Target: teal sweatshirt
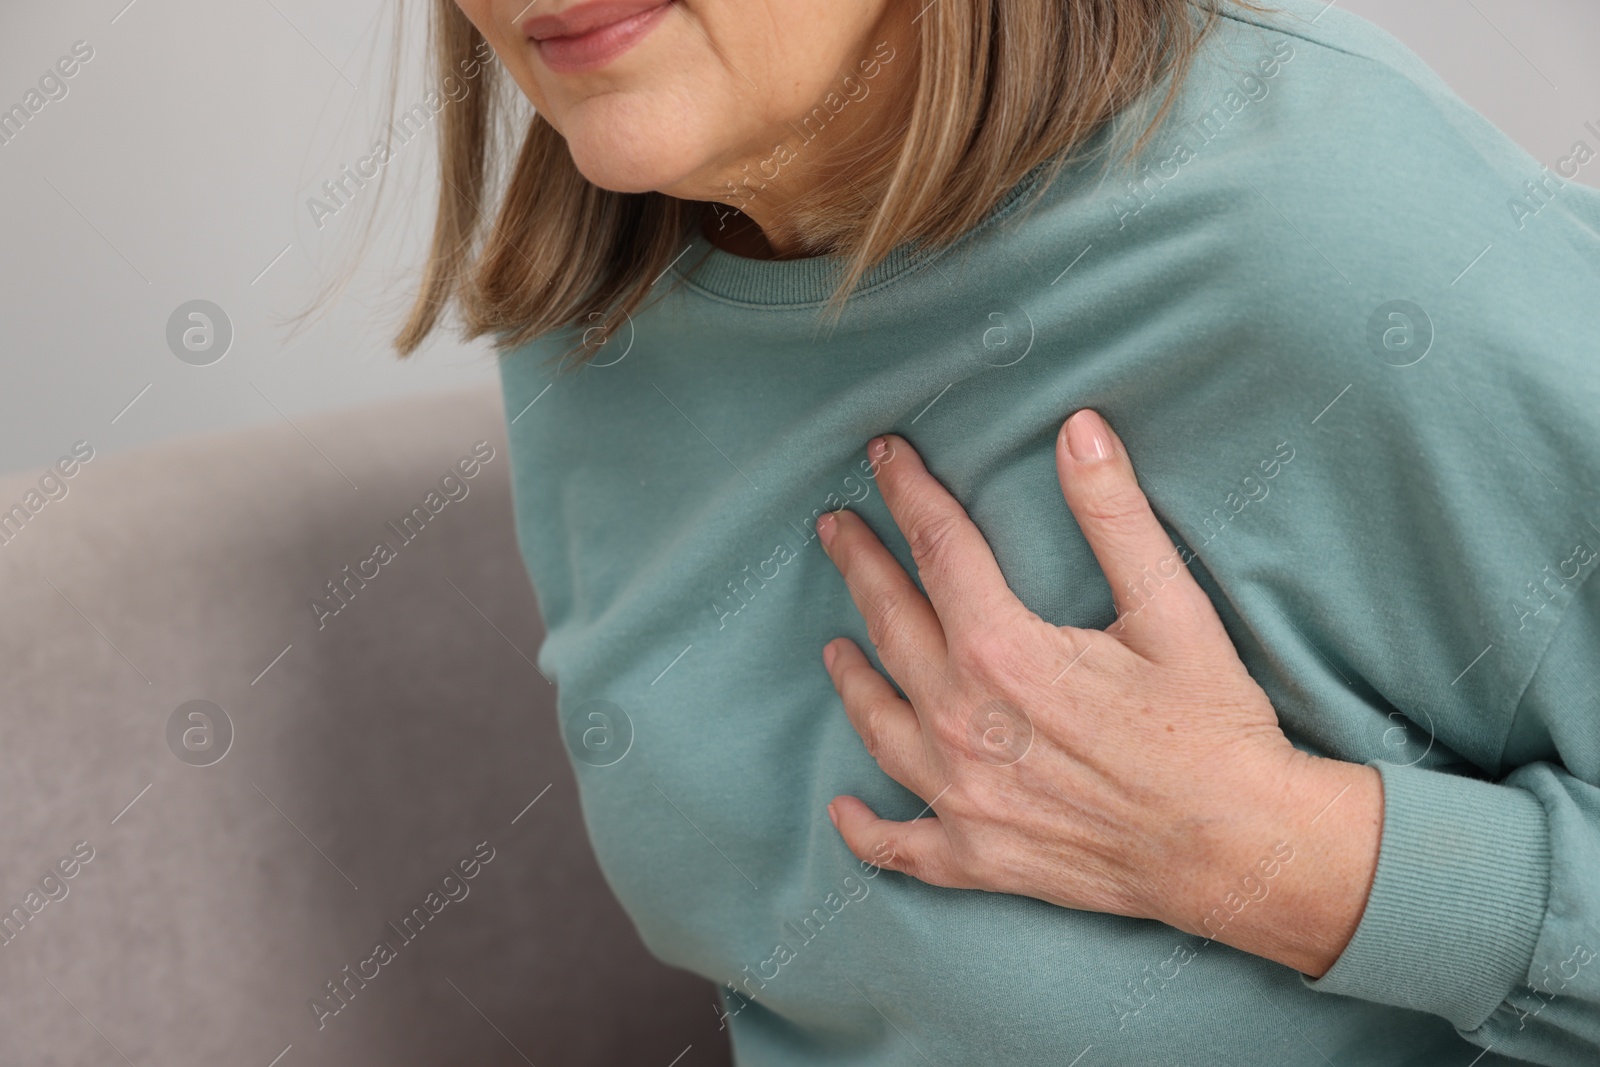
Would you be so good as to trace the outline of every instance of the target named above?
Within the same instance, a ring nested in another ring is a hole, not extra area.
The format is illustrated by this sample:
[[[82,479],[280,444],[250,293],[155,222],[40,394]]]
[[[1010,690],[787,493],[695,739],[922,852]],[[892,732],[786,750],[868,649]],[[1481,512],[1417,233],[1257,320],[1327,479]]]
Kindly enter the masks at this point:
[[[1600,194],[1568,180],[1600,165],[1600,105],[1567,154],[1542,164],[1515,146],[1389,36],[1319,0],[1287,0],[1278,16],[1230,14],[1208,40],[1173,112],[1129,172],[1083,155],[1042,189],[1038,169],[958,244],[930,256],[902,246],[866,278],[831,332],[819,327],[836,260],[749,261],[686,233],[686,252],[593,365],[557,375],[548,360],[573,338],[547,335],[502,360],[519,541],[549,630],[538,664],[555,682],[588,830],[606,878],[656,956],[718,982],[717,1013],[743,1065],[1461,1065],[1600,1063],[1600,547]],[[820,660],[823,643],[845,634],[869,650],[863,621],[812,529],[822,510],[854,508],[910,569],[910,555],[875,486],[863,449],[881,431],[904,435],[982,528],[1014,592],[1045,620],[1088,628],[1113,622],[1111,593],[1057,488],[1052,440],[1065,416],[1086,405],[1102,412],[1124,439],[1146,491],[1297,747],[1380,770],[1386,799],[1376,878],[1354,939],[1320,979],[1158,923],[1061,908],[1031,898],[936,887],[856,861],[827,820],[826,801],[854,793],[887,819],[912,819],[927,805],[881,772],[850,725]]]

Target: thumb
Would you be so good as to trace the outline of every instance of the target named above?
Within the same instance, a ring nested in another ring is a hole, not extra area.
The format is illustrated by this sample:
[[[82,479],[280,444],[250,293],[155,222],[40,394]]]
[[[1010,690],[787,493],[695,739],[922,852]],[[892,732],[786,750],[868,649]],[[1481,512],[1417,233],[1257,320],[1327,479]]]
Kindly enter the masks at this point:
[[[880,868],[899,872],[931,884],[954,888],[967,887],[955,864],[943,825],[938,818],[931,817],[902,822],[880,819],[863,801],[851,796],[839,796],[829,804],[829,813],[846,845],[857,858]]]
[[[1106,422],[1094,410],[1082,409],[1065,421],[1057,441],[1057,468],[1063,495],[1111,588],[1119,620],[1108,629],[1141,653],[1159,651],[1158,644],[1168,646],[1197,636],[1196,624],[1208,629],[1207,616],[1221,629],[1210,601],[1187,569],[1188,555],[1177,548],[1161,526],[1140,486],[1125,448]]]

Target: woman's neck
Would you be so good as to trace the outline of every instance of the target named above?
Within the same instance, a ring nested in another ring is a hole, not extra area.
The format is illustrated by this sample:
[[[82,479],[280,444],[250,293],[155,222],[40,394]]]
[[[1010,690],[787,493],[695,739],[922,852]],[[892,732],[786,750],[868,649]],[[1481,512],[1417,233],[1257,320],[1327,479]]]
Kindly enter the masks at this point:
[[[734,255],[750,259],[771,260],[796,257],[798,253],[785,256],[775,249],[755,220],[735,209],[707,203],[701,219],[701,232],[714,247]]]
[[[888,154],[898,150],[898,140],[890,132],[903,127],[903,118],[912,105],[916,70],[917,34],[908,8],[891,3],[871,36],[864,62],[887,53],[894,61],[872,63],[873,77],[852,76],[820,100],[811,114],[826,114],[826,125],[814,130],[797,128],[792,122],[769,132],[771,148],[732,161],[722,170],[728,192],[706,200],[701,222],[702,234],[717,248],[745,258],[768,260],[802,258],[815,254],[791,220],[795,207],[838,181],[861,180],[863,144]]]

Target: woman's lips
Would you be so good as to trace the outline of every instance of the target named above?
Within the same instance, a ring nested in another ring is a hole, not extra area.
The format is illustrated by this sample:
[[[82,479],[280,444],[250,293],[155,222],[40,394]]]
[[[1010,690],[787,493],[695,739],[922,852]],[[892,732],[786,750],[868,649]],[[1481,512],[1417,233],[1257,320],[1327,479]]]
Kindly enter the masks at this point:
[[[579,73],[600,69],[625,52],[652,30],[672,6],[672,0],[594,0],[553,16],[543,16],[525,21],[523,31],[534,41],[541,57],[549,69],[557,73]]]

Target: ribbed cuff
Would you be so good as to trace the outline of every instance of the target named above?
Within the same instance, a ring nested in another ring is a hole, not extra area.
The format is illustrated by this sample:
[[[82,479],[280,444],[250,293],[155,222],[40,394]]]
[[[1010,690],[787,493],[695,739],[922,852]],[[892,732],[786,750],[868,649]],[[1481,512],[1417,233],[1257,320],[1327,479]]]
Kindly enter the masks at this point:
[[[1333,967],[1318,980],[1300,975],[1308,988],[1440,1015],[1462,1030],[1475,1030],[1527,978],[1545,914],[1551,873],[1549,825],[1541,802],[1528,791],[1427,769],[1373,761],[1384,786],[1384,819],[1375,878],[1359,927]]]

